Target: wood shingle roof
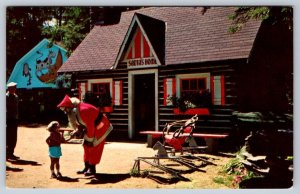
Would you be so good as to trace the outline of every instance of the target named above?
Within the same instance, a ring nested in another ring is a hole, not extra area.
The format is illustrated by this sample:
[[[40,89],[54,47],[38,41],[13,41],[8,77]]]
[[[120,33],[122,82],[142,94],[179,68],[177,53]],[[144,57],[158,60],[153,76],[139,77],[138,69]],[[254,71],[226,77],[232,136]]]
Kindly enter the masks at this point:
[[[258,21],[251,21],[246,24],[240,32],[232,34],[228,32],[231,21],[227,17],[234,12],[235,7],[212,7],[202,14],[202,7],[151,7],[138,10],[123,12],[119,23],[114,25],[104,26],[95,26],[72,54],[64,65],[60,68],[59,72],[68,72],[94,70],[100,70],[111,69],[116,61],[118,55],[133,17],[136,12],[165,22],[165,65],[203,62],[235,59],[248,58],[252,49],[259,28],[262,22]]]

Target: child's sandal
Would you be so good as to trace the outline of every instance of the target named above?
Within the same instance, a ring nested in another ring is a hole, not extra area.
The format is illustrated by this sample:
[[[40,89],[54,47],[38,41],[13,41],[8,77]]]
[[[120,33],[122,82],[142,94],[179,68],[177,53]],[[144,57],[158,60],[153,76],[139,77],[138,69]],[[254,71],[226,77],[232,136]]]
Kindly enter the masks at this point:
[[[54,173],[52,173],[51,176],[51,178],[57,178],[57,175]]]

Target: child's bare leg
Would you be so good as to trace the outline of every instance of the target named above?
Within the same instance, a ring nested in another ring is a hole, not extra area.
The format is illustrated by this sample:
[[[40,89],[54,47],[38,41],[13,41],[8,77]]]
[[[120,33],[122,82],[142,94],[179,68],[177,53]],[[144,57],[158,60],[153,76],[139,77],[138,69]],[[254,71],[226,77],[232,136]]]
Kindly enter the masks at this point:
[[[59,158],[54,158],[56,159],[55,166],[57,172],[57,176],[60,178],[62,176],[60,172],[60,167]]]
[[[55,164],[56,171],[59,172],[60,170],[59,158],[54,158],[56,159]]]
[[[55,158],[50,157],[51,162],[50,167],[51,172],[54,172],[55,159],[54,161]]]
[[[51,174],[51,178],[56,178],[56,176],[54,170],[54,168],[56,163],[55,159],[57,158],[54,158],[50,157],[51,162],[50,166]]]

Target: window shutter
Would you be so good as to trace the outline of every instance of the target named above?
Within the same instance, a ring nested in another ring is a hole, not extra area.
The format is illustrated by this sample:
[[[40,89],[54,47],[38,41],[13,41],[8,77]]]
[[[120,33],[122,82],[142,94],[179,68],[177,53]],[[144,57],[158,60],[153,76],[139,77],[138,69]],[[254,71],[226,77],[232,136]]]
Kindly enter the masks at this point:
[[[82,101],[83,101],[85,93],[88,91],[88,83],[86,82],[79,82],[78,85],[78,98]]]
[[[225,87],[224,76],[222,75],[220,76],[212,76],[211,79],[211,90],[212,100],[214,105],[225,105]]]
[[[122,81],[114,81],[113,86],[113,91],[112,100],[114,105],[122,105]]]
[[[175,95],[176,89],[176,82],[175,78],[165,78],[164,81],[164,104],[165,106],[169,105],[168,106],[172,105],[172,102],[169,102],[167,101],[168,97]]]

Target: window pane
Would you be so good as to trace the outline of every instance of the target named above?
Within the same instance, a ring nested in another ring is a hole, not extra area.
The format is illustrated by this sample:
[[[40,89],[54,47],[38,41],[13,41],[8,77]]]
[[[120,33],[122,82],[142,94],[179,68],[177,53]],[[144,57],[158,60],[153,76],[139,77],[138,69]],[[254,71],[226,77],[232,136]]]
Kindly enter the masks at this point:
[[[182,90],[189,90],[189,80],[182,80],[181,84],[182,82]]]
[[[105,86],[105,92],[109,94],[110,93],[109,84],[110,83],[106,83]]]
[[[207,86],[206,85],[206,78],[200,77],[202,78],[193,77],[195,78],[185,79],[181,79],[181,97],[187,97],[193,95],[201,90],[205,90]]]
[[[190,81],[190,90],[197,90],[197,80],[195,79],[191,80]]]
[[[198,79],[198,90],[201,90],[206,89],[205,79]]]
[[[106,89],[105,84],[99,84],[99,94],[105,94],[106,93]]]
[[[92,84],[92,92],[94,93],[98,93],[98,89],[97,84]]]

